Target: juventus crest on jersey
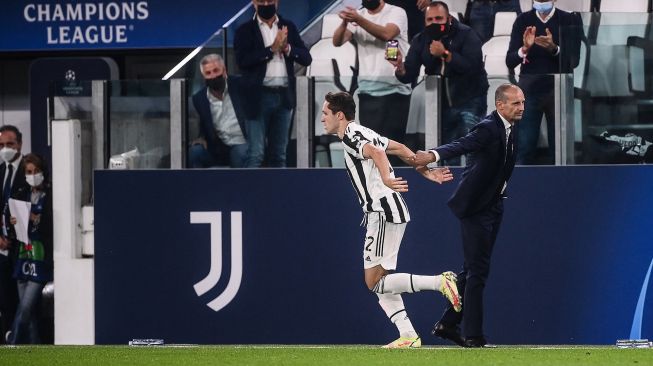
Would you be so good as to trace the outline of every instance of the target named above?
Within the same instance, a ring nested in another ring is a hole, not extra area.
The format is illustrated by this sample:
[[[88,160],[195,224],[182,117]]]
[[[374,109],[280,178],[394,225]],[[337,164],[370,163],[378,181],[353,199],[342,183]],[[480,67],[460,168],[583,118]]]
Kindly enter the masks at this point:
[[[385,150],[389,146],[388,138],[382,136],[370,129],[351,121],[346,127],[342,142],[345,152],[344,157],[347,171],[362,208],[364,212],[380,212],[384,214],[387,222],[398,223],[407,223],[411,219],[405,202],[401,194],[392,190],[383,183],[380,173],[372,159],[366,159],[363,154],[364,145],[370,143]],[[390,166],[390,174],[394,178],[394,170]]]

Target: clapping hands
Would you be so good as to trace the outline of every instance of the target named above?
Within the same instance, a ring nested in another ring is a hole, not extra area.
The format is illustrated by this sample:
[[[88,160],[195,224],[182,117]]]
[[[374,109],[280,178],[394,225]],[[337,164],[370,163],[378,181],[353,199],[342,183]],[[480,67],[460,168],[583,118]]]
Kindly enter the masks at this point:
[[[545,35],[541,36],[535,36],[536,30],[534,26],[530,26],[525,29],[523,36],[523,43],[522,52],[527,53],[534,44],[546,49],[551,52],[555,51],[557,47],[553,40],[552,34],[548,28],[545,29]]]
[[[272,52],[276,53],[278,52],[285,51],[288,44],[288,31],[287,26],[282,26],[278,31],[274,41],[271,47]]]

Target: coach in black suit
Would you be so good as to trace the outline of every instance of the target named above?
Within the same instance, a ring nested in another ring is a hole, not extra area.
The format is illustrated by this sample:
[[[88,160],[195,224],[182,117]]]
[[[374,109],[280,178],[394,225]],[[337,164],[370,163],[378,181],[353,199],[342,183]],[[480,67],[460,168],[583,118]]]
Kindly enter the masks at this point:
[[[311,56],[300,36],[296,26],[290,21],[280,17],[277,13],[278,0],[251,0],[257,12],[253,19],[241,25],[236,31],[234,39],[234,46],[236,61],[242,75],[242,86],[248,97],[243,99],[246,116],[246,132],[249,144],[248,167],[258,167],[263,163],[266,137],[268,145],[267,165],[275,167],[286,167],[286,151],[289,135],[291,114],[296,102],[294,66],[295,62],[307,67],[312,61]]]
[[[468,162],[462,174],[462,180],[447,204],[461,222],[464,257],[463,271],[458,276],[459,293],[463,294],[463,312],[457,313],[450,307],[435,326],[433,334],[467,347],[482,347],[487,344],[483,331],[483,291],[489,274],[491,253],[500,227],[507,184],[514,167],[516,150],[515,123],[520,120],[524,110],[524,95],[520,88],[511,84],[504,84],[497,88],[495,95],[496,110],[475,126],[467,135],[452,142],[426,152],[419,150],[415,157],[415,163],[420,166],[462,155],[467,154]],[[460,334],[458,326],[464,317],[464,339]]]
[[[16,260],[18,245],[16,241],[16,235],[13,225],[9,225],[10,213],[8,207],[9,198],[30,202],[31,190],[26,181],[21,152],[22,142],[22,134],[14,125],[3,125],[0,129],[0,157],[3,161],[0,165],[0,177],[1,181],[0,200],[2,207],[2,218],[5,220],[0,222],[0,312],[2,316],[1,328],[2,332],[1,337],[4,342],[6,333],[11,329],[18,300],[16,282],[13,276],[14,265]]]

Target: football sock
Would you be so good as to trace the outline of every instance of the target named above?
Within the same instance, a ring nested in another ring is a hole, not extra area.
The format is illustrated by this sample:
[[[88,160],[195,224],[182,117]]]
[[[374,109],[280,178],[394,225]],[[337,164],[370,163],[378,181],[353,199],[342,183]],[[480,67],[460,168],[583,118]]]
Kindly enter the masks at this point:
[[[442,275],[432,276],[415,275],[404,273],[393,273],[382,277],[373,289],[372,291],[378,294],[391,294],[412,293],[427,290],[436,291],[434,290],[439,289],[442,283]]]
[[[377,294],[380,305],[390,320],[394,323],[398,330],[401,337],[417,337],[417,334],[405,310],[403,301],[400,295],[396,294]]]

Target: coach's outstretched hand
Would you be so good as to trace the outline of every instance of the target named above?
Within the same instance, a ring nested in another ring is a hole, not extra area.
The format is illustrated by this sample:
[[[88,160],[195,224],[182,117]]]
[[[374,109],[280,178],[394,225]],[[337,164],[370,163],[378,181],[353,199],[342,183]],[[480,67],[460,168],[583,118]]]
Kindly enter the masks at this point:
[[[436,158],[434,154],[429,151],[424,151],[418,150],[416,154],[415,154],[413,158],[414,164],[412,165],[421,166],[425,166],[430,163],[435,162]]]
[[[427,179],[437,183],[441,184],[445,182],[453,180],[453,175],[450,171],[448,167],[430,169],[426,166],[422,166],[415,169]]]

